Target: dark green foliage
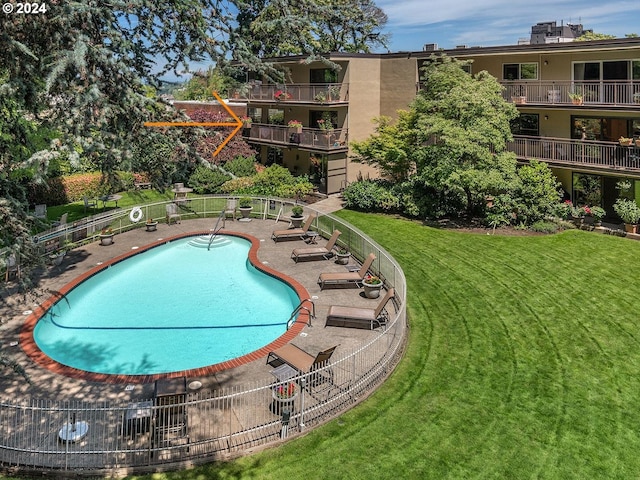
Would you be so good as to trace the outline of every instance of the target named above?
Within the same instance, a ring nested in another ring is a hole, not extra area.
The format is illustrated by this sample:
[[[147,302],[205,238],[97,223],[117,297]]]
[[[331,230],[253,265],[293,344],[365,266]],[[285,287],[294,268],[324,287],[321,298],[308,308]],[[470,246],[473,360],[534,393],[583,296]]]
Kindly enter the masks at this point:
[[[313,191],[313,186],[308,180],[307,176],[294,177],[286,168],[273,164],[257,174],[251,177],[243,177],[232,180],[222,186],[222,191],[228,193],[254,195],[273,196],[285,198],[299,198]]]
[[[538,221],[529,226],[530,230],[537,232],[543,233],[547,233],[549,234],[558,232],[560,228],[558,224],[554,222],[546,221]]]
[[[221,193],[220,188],[224,183],[231,179],[231,177],[216,169],[213,169],[202,165],[197,167],[193,173],[189,178],[189,186],[193,188],[196,193],[201,194],[210,194]]]
[[[342,193],[342,196],[346,207],[356,210],[371,212],[390,212],[398,210],[398,198],[391,193],[391,184],[383,180],[364,180],[349,184]]]
[[[255,167],[255,157],[241,157],[239,156],[225,163],[223,168],[228,172],[238,177],[245,177],[257,175],[257,171]]]

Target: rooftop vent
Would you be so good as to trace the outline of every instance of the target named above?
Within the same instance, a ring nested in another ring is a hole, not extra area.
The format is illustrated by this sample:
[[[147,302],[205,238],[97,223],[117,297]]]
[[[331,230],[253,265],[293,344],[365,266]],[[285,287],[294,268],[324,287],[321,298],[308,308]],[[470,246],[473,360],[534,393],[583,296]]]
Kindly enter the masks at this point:
[[[437,43],[427,43],[429,44],[424,44],[423,50],[426,51],[433,51],[437,50],[438,46]]]

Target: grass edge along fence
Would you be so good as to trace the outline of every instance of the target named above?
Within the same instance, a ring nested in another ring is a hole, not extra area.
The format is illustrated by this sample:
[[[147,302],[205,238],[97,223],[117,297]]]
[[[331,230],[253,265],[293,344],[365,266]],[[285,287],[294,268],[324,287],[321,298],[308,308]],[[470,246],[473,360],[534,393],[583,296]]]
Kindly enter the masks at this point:
[[[152,399],[139,399],[134,402],[90,402],[62,399],[6,398],[0,401],[0,467],[6,471],[23,474],[40,473],[63,476],[120,475],[166,469],[176,469],[188,464],[201,463],[238,457],[257,447],[274,445],[286,438],[292,438],[331,419],[356,405],[385,380],[400,360],[406,340],[406,283],[403,271],[391,256],[362,232],[339,218],[304,207],[318,216],[311,227],[327,238],[335,228],[341,230],[340,244],[361,261],[371,252],[377,256],[371,270],[396,290],[395,314],[373,339],[351,350],[334,355],[329,365],[289,380],[300,386],[293,408],[276,401],[273,395],[273,378],[267,373],[265,379],[233,388],[207,392],[188,392],[180,402],[167,405],[159,404]],[[107,225],[117,233],[134,228],[144,228],[146,218],[164,218],[164,202],[141,206],[143,218],[137,224],[129,219],[130,209],[113,210],[87,218],[81,225],[70,225],[41,234],[41,244],[59,244],[86,228],[87,236],[72,243],[76,245],[97,239],[96,234]],[[226,197],[196,197],[184,211],[183,219],[219,215],[226,204]],[[293,202],[281,199],[253,198],[253,216],[268,219],[289,216]],[[79,441],[61,441],[60,433],[66,425],[88,425],[88,430]],[[158,423],[168,426],[159,433]]]

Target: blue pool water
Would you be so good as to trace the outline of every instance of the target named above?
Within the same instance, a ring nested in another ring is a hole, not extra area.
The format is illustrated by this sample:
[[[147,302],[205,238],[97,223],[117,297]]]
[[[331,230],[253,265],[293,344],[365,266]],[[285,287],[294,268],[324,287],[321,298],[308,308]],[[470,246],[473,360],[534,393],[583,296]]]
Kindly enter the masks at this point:
[[[218,236],[210,250],[192,245],[194,239],[186,238],[148,250],[107,268],[77,286],[45,314],[35,327],[34,338],[39,348],[57,362],[86,371],[111,374],[141,375],[172,372],[208,366],[249,353],[271,342],[286,331],[286,323],[299,300],[294,290],[282,281],[258,271],[248,261],[249,241],[231,236]]]

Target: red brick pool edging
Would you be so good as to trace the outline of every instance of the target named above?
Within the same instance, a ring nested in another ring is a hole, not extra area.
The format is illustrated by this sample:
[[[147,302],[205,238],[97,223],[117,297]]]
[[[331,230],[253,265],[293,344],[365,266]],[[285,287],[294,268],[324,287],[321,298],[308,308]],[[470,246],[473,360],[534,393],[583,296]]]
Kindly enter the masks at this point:
[[[176,235],[156,241],[132,251],[124,253],[84,273],[62,287],[56,294],[49,297],[28,316],[21,331],[19,339],[21,348],[30,359],[42,367],[54,373],[69,377],[88,381],[115,384],[140,383],[150,383],[160,379],[182,377],[202,377],[247,364],[265,357],[272,351],[288,343],[300,333],[306,324],[310,323],[309,312],[301,308],[298,318],[286,332],[274,341],[257,350],[233,359],[204,367],[168,373],[144,375],[104,374],[85,371],[64,365],[52,359],[39,349],[34,339],[33,334],[36,324],[49,309],[64,298],[67,293],[84,281],[107,268],[128,258],[158,246],[183,238],[201,235],[211,235],[210,231],[196,231]],[[222,230],[221,234],[243,238],[251,242],[248,258],[252,265],[259,270],[286,283],[295,290],[301,302],[310,302],[310,295],[304,286],[296,280],[262,263],[257,256],[261,240],[244,233]]]

